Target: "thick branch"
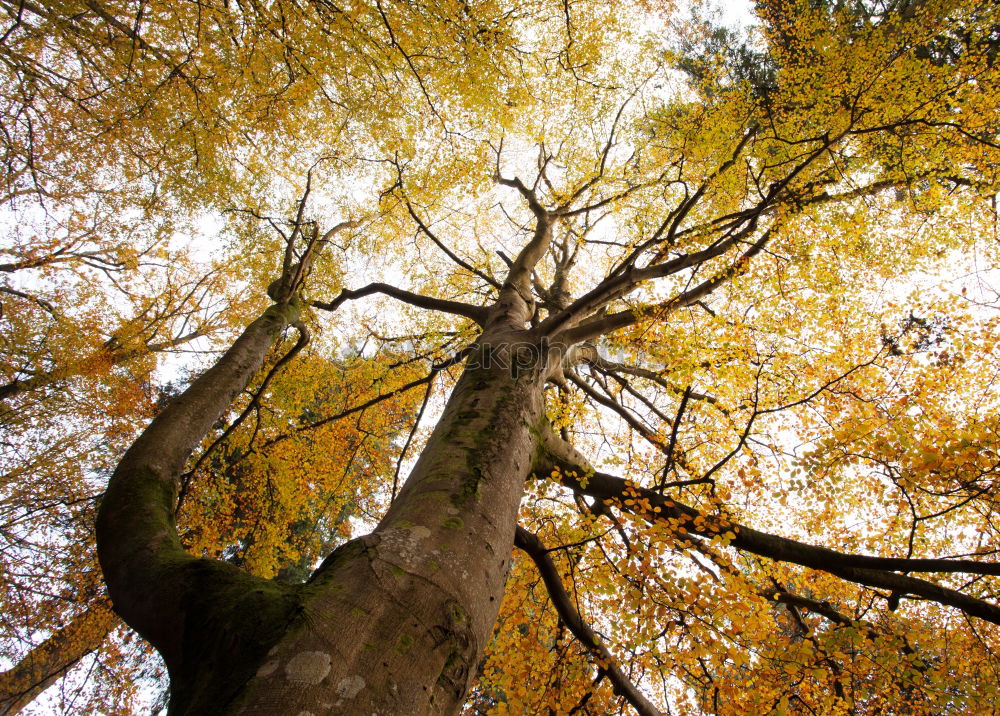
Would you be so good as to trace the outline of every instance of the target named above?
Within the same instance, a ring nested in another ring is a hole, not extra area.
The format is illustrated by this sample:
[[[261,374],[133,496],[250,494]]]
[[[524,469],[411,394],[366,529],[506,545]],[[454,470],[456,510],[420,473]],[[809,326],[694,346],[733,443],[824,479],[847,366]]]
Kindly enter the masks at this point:
[[[179,575],[186,569],[203,576],[215,569],[218,579],[250,579],[234,568],[229,569],[213,562],[211,569],[197,565],[203,563],[182,550],[174,522],[174,512],[179,486],[179,475],[191,453],[260,368],[269,349],[278,340],[284,328],[298,320],[298,312],[294,305],[270,307],[242,333],[229,350],[158,415],[127,451],[112,476],[99,508],[96,524],[98,555],[116,611],[133,627],[159,649],[173,669],[182,661],[183,639],[188,618],[185,603],[192,588],[203,589],[204,585],[186,581]]]
[[[724,254],[753,232],[757,226],[755,218],[736,233],[715,242],[702,250],[680,256],[668,261],[655,263],[641,268],[631,268],[623,272],[614,274],[606,278],[592,290],[575,301],[563,310],[543,321],[538,330],[550,334],[587,316],[631,292],[644,282],[672,275],[689,268],[696,267]]]
[[[343,288],[339,296],[330,302],[313,301],[311,305],[321,309],[331,311],[335,310],[346,301],[381,293],[414,306],[425,309],[445,312],[465,317],[475,321],[481,325],[485,322],[487,309],[462,302],[430,297],[408,291],[385,283],[374,282],[364,287],[354,290]]]
[[[516,296],[516,303],[527,305],[531,303],[531,278],[534,268],[543,257],[548,249],[552,239],[552,215],[540,204],[534,191],[523,184],[520,179],[505,179],[498,176],[497,181],[502,184],[516,188],[525,198],[536,219],[535,229],[531,240],[525,245],[512,262],[501,295],[500,304],[509,303],[512,291]],[[512,307],[507,305],[504,310],[508,313]],[[523,320],[527,320],[526,314]]]
[[[731,535],[729,546],[777,561],[787,562],[826,572],[855,583],[894,591],[900,594],[910,594],[956,608],[968,614],[1000,625],[1000,606],[967,595],[961,592],[920,579],[895,573],[896,571],[949,573],[960,572],[987,575],[1000,575],[1000,564],[972,560],[888,558],[845,553],[758,531],[719,516],[709,516],[649,489],[636,486],[618,477],[595,471],[581,455],[551,430],[546,430],[542,437],[542,446],[550,463],[540,461],[535,467],[538,474],[548,474],[553,466],[560,469],[562,483],[575,491],[598,499],[615,501],[619,508],[653,522],[671,520],[690,534],[711,539],[723,534]]]

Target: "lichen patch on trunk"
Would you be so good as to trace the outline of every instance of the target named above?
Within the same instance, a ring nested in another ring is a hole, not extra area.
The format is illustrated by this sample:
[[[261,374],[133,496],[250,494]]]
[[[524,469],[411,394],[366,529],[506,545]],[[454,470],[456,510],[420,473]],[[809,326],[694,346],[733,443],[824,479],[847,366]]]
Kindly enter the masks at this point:
[[[275,672],[280,664],[279,660],[271,660],[262,665],[256,672],[256,677],[265,677],[270,675]]]
[[[357,675],[343,678],[338,684],[336,691],[337,695],[345,699],[352,699],[363,689],[366,684],[365,680]]]
[[[290,681],[301,682],[309,684],[318,684],[330,673],[332,660],[328,653],[316,651],[305,651],[297,654],[286,664],[285,669],[286,678]]]

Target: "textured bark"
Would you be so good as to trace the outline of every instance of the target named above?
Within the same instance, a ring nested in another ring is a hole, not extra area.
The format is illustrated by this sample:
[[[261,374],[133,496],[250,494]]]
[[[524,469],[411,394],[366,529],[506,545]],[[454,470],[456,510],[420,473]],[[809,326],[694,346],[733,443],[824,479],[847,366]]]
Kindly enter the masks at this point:
[[[275,306],[247,328],[226,354],[159,415],[128,451],[110,481],[97,521],[99,555],[116,611],[163,654],[171,676],[171,714],[276,714],[310,712],[419,714],[455,712],[463,702],[496,619],[508,569],[522,489],[531,468],[542,412],[542,394],[550,356],[521,348],[530,334],[509,327],[525,318],[528,307],[512,301],[495,310],[499,316],[477,344],[439,422],[396,501],[373,533],[348,543],[329,556],[305,586],[293,587],[252,577],[227,564],[186,554],[181,548],[173,520],[180,473],[195,446],[255,374],[283,327],[295,321],[292,308]]]
[[[522,374],[511,370],[505,358],[507,340],[481,341],[482,348],[461,377],[440,420],[401,493],[375,531],[340,548],[326,560],[308,585],[300,619],[274,649],[232,712],[241,714],[314,713],[414,714],[453,713],[461,707],[495,622],[508,570],[519,504],[534,452],[542,410],[543,371],[536,365]],[[489,349],[501,364],[482,367]]]
[[[0,674],[0,715],[4,716],[17,713],[57,680],[62,677],[85,656],[98,648],[111,630],[121,623],[104,600],[93,604],[24,656],[14,667]]]
[[[292,588],[246,575],[231,565],[213,560],[195,558],[182,550],[174,522],[180,473],[192,451],[262,365],[266,355],[285,327],[296,321],[299,313],[292,305],[274,305],[248,327],[227,352],[149,425],[127,452],[113,474],[99,508],[96,525],[98,555],[116,613],[158,649],[167,664],[171,680],[171,710],[181,713],[218,713],[297,613],[298,595]]]
[[[529,191],[517,182],[538,220],[533,238],[516,257],[493,307],[463,312],[484,327],[438,424],[399,495],[374,531],[341,547],[327,558],[301,593],[301,613],[226,712],[242,714],[326,713],[403,714],[455,713],[460,709],[496,619],[510,561],[519,505],[537,446],[543,411],[543,387],[552,365],[562,358],[545,340],[525,330],[534,308],[529,300],[531,272],[551,242],[551,220]]]

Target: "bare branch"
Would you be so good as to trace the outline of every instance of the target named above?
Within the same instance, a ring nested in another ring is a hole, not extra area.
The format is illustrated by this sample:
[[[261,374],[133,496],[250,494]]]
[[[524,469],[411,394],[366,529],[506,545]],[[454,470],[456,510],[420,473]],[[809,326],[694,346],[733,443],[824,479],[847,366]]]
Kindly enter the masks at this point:
[[[755,255],[761,252],[772,236],[775,227],[771,227],[728,267],[711,278],[669,300],[640,311],[623,311],[598,317],[562,331],[555,340],[570,345],[600,336],[636,323],[645,314],[654,313],[661,318],[679,308],[696,304],[702,299],[742,270]]]
[[[533,560],[546,587],[553,604],[562,620],[577,639],[585,646],[596,654],[604,671],[611,682],[616,693],[626,699],[641,716],[660,716],[661,712],[653,706],[619,668],[614,657],[604,645],[594,631],[582,618],[575,608],[572,600],[563,586],[558,570],[552,560],[547,549],[537,536],[521,527],[517,527],[514,544]]]
[[[426,296],[380,282],[374,282],[364,287],[354,290],[344,288],[334,300],[329,302],[315,301],[311,302],[312,306],[329,311],[334,311],[345,302],[379,293],[386,295],[419,308],[444,312],[462,316],[470,319],[481,325],[486,321],[487,309],[462,302],[445,299],[440,299]]]
[[[638,486],[619,477],[595,471],[582,455],[549,428],[543,432],[542,446],[550,463],[536,466],[536,474],[549,475],[555,467],[562,483],[579,494],[614,503],[619,509],[639,516],[650,522],[669,521],[685,529],[689,535],[710,539],[725,535],[730,546],[777,561],[787,562],[829,573],[851,582],[913,595],[948,606],[993,623],[1000,624],[1000,606],[925,580],[903,575],[895,572],[966,573],[1000,576],[1000,564],[966,559],[890,558],[845,553],[758,531],[721,516],[706,515],[656,491]]]
[[[429,228],[422,220],[416,212],[407,198],[404,196],[404,202],[411,217],[417,224],[420,230],[424,234],[455,263],[464,269],[477,276],[489,284],[499,289],[500,285],[497,281],[483,272],[477,269],[459,257],[444,244]]]

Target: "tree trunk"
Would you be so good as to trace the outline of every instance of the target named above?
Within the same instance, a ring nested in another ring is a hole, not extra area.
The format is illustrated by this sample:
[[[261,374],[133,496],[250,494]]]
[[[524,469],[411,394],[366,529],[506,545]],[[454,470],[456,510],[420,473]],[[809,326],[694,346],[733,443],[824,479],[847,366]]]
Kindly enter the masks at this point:
[[[180,472],[195,446],[251,379],[283,327],[297,319],[291,306],[274,306],[250,326],[219,361],[153,421],[127,453],[111,479],[98,515],[97,534],[100,560],[117,612],[162,653],[170,674],[172,714],[451,713],[460,709],[496,619],[509,565],[518,508],[538,440],[548,356],[531,349],[523,356],[511,344],[529,337],[502,319],[481,337],[425,449],[395,502],[373,533],[347,543],[328,557],[307,584],[295,587],[246,575],[227,563],[190,556],[181,549],[173,520]]]
[[[253,377],[285,327],[299,320],[294,305],[274,305],[251,324],[214,366],[197,379],[154,420],[128,450],[112,476],[98,510],[96,529],[98,555],[115,611],[162,654],[171,676],[172,710],[178,713],[214,713],[253,672],[253,666],[270,648],[297,612],[299,601],[293,587],[253,577],[224,562],[196,558],[182,550],[174,521],[180,474],[192,451]]]
[[[14,667],[0,674],[0,716],[15,714],[27,705],[58,679],[65,675],[79,660],[99,647],[110,631],[121,623],[104,600],[91,605],[67,624],[25,655]]]
[[[538,370],[515,378],[503,357],[507,346],[484,341],[455,388],[442,417],[399,496],[373,533],[342,546],[325,561],[304,590],[303,612],[294,626],[275,646],[231,711],[239,714],[314,713],[415,714],[454,713],[462,704],[496,619],[509,565],[519,504],[531,466],[542,410],[542,377]]]

